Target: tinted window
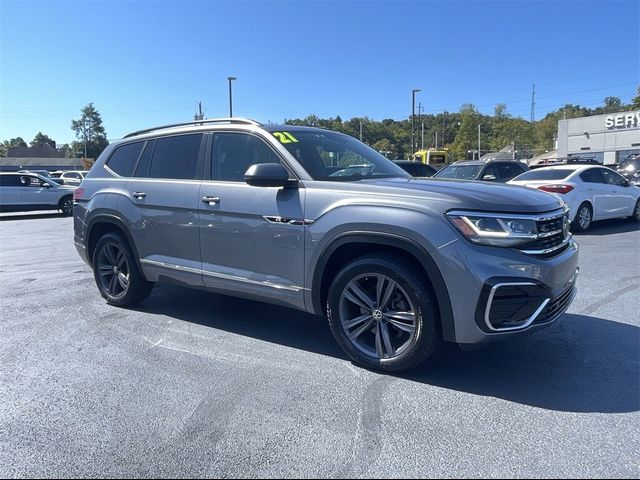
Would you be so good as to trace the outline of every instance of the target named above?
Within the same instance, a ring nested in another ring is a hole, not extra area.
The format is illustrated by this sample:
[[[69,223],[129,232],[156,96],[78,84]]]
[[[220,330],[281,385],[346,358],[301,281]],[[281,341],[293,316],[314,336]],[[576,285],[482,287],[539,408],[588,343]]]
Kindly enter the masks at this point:
[[[13,186],[17,187],[23,185],[20,181],[20,176],[16,175],[0,175],[0,186],[6,187],[7,186]]]
[[[154,150],[148,177],[155,178],[180,179],[196,179],[200,176],[197,171],[199,153],[202,138],[202,134],[190,134],[156,139],[156,144]]]
[[[149,172],[153,150],[154,150],[155,140],[152,140],[147,142],[143,153],[140,159],[136,168],[134,176],[137,177],[149,177]]]
[[[627,184],[626,180],[616,173],[610,170],[605,169],[601,169],[601,172],[607,184],[614,185],[623,186]]]
[[[531,170],[524,173],[517,177],[517,181],[524,180],[560,180],[565,178],[575,172],[575,170],[569,169],[554,168],[547,170]]]
[[[281,163],[280,159],[274,151],[263,141],[251,135],[235,133],[216,133],[214,137],[212,157],[212,179],[227,181],[244,182],[244,174],[251,165],[266,163]]]
[[[509,179],[514,177],[518,175],[523,172],[523,168],[519,165],[515,163],[502,163],[497,165],[498,176],[497,178],[505,179]]]
[[[601,173],[601,169],[597,168],[593,168],[584,171],[580,174],[580,178],[585,182],[590,183],[605,183]]]
[[[132,173],[141,151],[142,150],[143,142],[129,144],[120,146],[113,152],[106,165],[114,172],[123,177],[130,177]]]
[[[439,171],[435,176],[439,178],[461,179],[472,180],[476,178],[482,167],[482,165],[451,165]]]
[[[491,176],[497,178],[495,179],[500,178],[495,165],[490,165],[486,167],[486,168],[482,173],[482,179],[486,179],[486,177]]]

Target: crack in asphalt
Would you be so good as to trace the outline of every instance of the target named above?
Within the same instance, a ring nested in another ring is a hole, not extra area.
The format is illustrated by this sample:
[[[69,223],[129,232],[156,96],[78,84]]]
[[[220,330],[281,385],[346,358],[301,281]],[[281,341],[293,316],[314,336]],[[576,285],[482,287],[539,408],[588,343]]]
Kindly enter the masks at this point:
[[[587,315],[591,314],[600,308],[613,302],[624,294],[637,289],[640,288],[640,284],[634,284],[623,288],[615,292],[613,292],[602,299],[598,301],[592,303],[588,305],[584,308],[579,311],[580,314]]]

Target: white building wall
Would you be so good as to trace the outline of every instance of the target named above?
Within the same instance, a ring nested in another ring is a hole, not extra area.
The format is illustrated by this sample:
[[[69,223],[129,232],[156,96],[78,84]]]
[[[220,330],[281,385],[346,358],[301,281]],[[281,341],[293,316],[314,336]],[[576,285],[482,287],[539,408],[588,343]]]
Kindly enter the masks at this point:
[[[558,130],[558,157],[565,157],[579,154],[584,155],[594,154],[607,164],[619,162],[618,153],[622,151],[635,150],[640,151],[640,110],[637,111],[600,115],[559,121]]]

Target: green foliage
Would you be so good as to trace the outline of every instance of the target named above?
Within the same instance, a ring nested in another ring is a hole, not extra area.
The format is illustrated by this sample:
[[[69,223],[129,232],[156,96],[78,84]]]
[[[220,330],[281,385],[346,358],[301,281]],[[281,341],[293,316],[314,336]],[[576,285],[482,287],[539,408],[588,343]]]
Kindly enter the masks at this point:
[[[108,144],[106,132],[102,123],[101,115],[93,105],[93,103],[90,103],[81,110],[82,114],[80,120],[72,120],[71,124],[71,128],[75,133],[77,139],[83,144],[83,153],[86,144],[86,158],[97,158]]]
[[[43,134],[42,132],[38,132],[30,143],[31,148],[32,147],[37,145],[46,144],[47,144],[53,148],[56,148],[56,142],[47,135]]]
[[[632,99],[631,104],[631,109],[635,110],[636,109],[640,109],[640,84],[637,89],[637,95]]]
[[[9,149],[15,147],[26,147],[27,145],[23,138],[19,137],[16,137],[9,140],[4,140],[0,146],[0,157],[7,157]]]

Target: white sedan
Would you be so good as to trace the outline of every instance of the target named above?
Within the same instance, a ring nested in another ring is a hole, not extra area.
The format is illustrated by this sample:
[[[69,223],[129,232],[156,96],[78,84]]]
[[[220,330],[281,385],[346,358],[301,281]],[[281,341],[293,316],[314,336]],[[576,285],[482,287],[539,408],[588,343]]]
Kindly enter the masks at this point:
[[[530,170],[512,179],[508,184],[524,186],[541,190],[554,194],[562,199],[568,205],[573,229],[579,231],[584,231],[588,229],[593,221],[623,217],[631,217],[636,221],[640,221],[640,189],[612,170],[603,166],[591,165],[563,165]]]

